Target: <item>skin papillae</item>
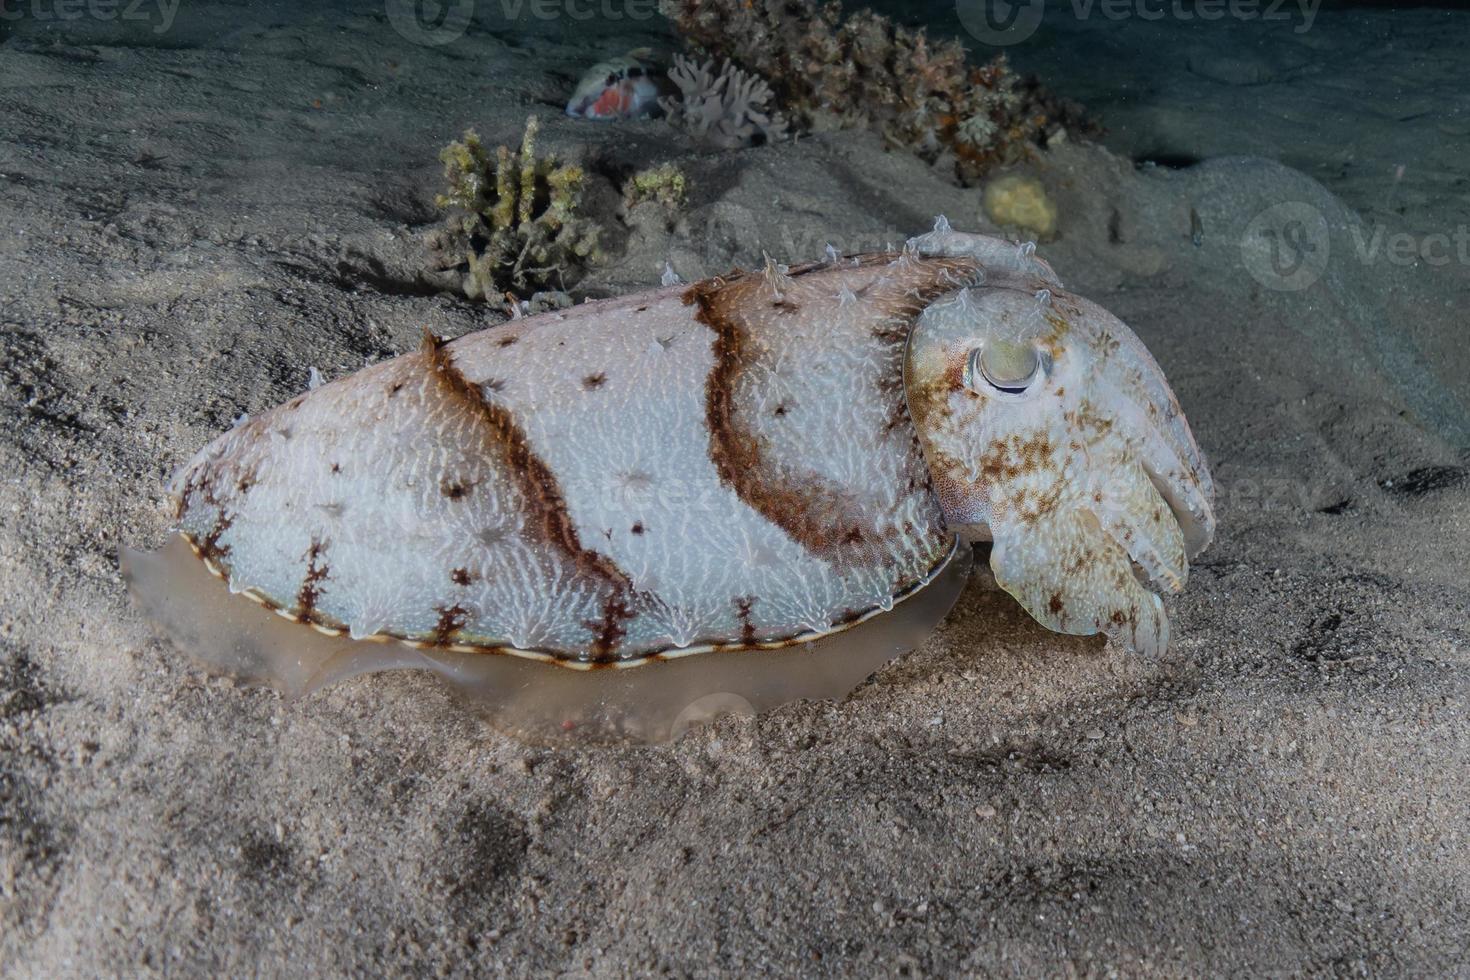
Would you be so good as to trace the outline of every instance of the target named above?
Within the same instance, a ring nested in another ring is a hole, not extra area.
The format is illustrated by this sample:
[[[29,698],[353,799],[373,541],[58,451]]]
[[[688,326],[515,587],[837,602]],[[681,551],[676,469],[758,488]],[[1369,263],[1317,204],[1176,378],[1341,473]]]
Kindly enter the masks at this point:
[[[859,624],[923,588],[954,550],[957,537],[992,539],[995,577],[1039,622],[1066,633],[1103,633],[1134,650],[1157,651],[1167,644],[1167,623],[1156,591],[1178,591],[1213,529],[1209,472],[1163,375],[1131,330],[1099,308],[1064,291],[1049,267],[1023,247],[941,227],[895,253],[848,257],[791,269],[774,266],[517,320],[446,343],[428,336],[420,349],[314,390],[234,428],[201,451],[173,481],[178,527],[208,569],[250,598],[317,631],[466,652],[506,653],[575,667],[630,666],[697,652],[782,647]],[[1032,377],[997,388],[971,368],[987,346],[1032,357]]]

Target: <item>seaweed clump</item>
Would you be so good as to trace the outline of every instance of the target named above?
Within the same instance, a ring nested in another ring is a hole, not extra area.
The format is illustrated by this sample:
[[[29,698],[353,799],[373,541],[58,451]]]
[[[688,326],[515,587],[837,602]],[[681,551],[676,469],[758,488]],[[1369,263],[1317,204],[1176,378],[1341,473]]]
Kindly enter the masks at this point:
[[[969,186],[994,166],[1026,158],[1058,129],[1093,131],[1078,108],[1055,98],[1012,72],[1003,54],[981,67],[968,66],[963,46],[953,41],[931,42],[922,30],[912,31],[866,9],[844,18],[840,3],[811,0],[660,0],[660,11],[672,20],[685,39],[711,56],[724,58],[768,81],[781,108],[802,128],[872,128],[891,145],[910,149],[932,163],[952,157],[958,179]]]
[[[427,244],[440,254],[438,268],[461,270],[463,291],[472,299],[488,299],[510,293],[522,298],[549,289],[565,292],[589,266],[603,258],[598,243],[602,228],[595,222],[579,214],[585,175],[580,165],[559,164],[553,156],[536,156],[537,116],[528,118],[519,152],[501,145],[492,156],[472,129],[440,151],[449,190],[435,198],[437,206],[447,212],[446,224],[431,235]]]

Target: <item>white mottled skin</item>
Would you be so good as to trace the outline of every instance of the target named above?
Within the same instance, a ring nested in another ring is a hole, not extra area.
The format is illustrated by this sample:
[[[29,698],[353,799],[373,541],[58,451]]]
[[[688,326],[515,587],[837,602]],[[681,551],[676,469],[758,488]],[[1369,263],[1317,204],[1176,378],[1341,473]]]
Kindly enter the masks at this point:
[[[1017,288],[964,290],[930,306],[917,322],[907,354],[907,379],[910,405],[949,518],[995,540],[990,561],[997,580],[1042,624],[1064,633],[1102,633],[1129,648],[1154,654],[1168,646],[1168,625],[1161,601],[1151,588],[1178,593],[1187,579],[1188,563],[1213,537],[1213,486],[1206,464],[1162,372],[1137,337],[1111,314],[1052,283],[1015,282]],[[1037,350],[1045,371],[1024,393],[1001,392],[982,383],[964,384],[964,367],[972,352],[997,342],[1021,342]]]
[[[940,229],[893,256],[867,257],[676,287],[519,320],[407,355],[314,390],[219,437],[175,477],[180,529],[232,586],[319,628],[580,662],[630,663],[706,645],[759,646],[832,631],[883,608],[924,582],[951,550],[955,526],[994,538],[996,576],[1039,620],[1069,633],[1102,630],[1137,649],[1156,649],[1168,638],[1159,601],[1132,577],[1128,554],[1164,589],[1183,585],[1184,541],[1168,505],[1184,516],[1193,553],[1210,537],[1209,477],[1162,375],[1126,326],[1063,292],[1048,266],[1012,244]],[[1014,341],[1018,329],[1049,351],[1048,391],[997,399],[955,385],[955,359],[1001,332]],[[1024,473],[995,464],[997,440],[1033,444],[1041,434],[1047,448]],[[1054,290],[1049,321],[1024,322],[1040,288]],[[1101,505],[1081,500],[1099,481],[1109,488]],[[1032,515],[1023,514],[1027,500],[1055,500]],[[1120,609],[1130,618],[1124,630],[1109,618]],[[1144,467],[1166,488],[1161,499]]]

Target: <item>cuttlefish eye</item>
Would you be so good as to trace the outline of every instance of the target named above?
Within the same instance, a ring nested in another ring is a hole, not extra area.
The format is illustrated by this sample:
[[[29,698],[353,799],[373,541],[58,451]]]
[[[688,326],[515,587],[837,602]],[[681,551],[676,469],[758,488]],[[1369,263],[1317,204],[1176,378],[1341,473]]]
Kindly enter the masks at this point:
[[[997,392],[1004,395],[1024,395],[1045,373],[1045,363],[1035,347],[1029,344],[1000,341],[993,341],[971,351],[967,360],[963,380],[967,387],[979,393]]]

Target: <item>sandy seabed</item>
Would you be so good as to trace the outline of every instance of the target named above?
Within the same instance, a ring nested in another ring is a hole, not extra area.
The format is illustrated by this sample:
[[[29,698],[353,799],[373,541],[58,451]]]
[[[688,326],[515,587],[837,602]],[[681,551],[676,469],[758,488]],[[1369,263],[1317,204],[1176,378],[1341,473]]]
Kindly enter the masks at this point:
[[[0,28],[0,595],[0,973],[21,977],[178,974],[1145,974],[1266,973],[1447,975],[1470,971],[1470,690],[1469,264],[1452,245],[1468,218],[1463,50],[1470,19],[1433,11],[1321,16],[1309,33],[1237,24],[1216,43],[1172,55],[1178,82],[1119,69],[1116,38],[1147,39],[1155,25],[1121,25],[1107,43],[1060,24],[1043,60],[1113,126],[1100,146],[1069,140],[1023,168],[1049,186],[1062,212],[1060,238],[1041,249],[1067,284],[1127,320],[1161,361],[1216,472],[1220,534],[1170,608],[1176,644],[1157,662],[1045,631],[978,575],[936,635],[839,702],[798,702],[753,719],[727,719],[666,746],[573,750],[530,747],[488,729],[421,674],[362,677],[295,702],[205,676],[153,635],[122,589],[117,550],[163,543],[163,480],[216,432],[303,390],[313,366],[330,379],[415,346],[423,329],[457,336],[500,318],[426,279],[437,148],[471,124],[491,143],[515,141],[529,112],[542,114],[544,145],[588,163],[614,258],[582,286],[602,296],[654,285],[666,258],[686,280],[760,262],[761,252],[792,261],[901,241],[944,213],[957,228],[992,232],[975,191],[865,133],[826,134],[742,152],[705,153],[660,121],[603,127],[562,118],[559,108],[583,67],[665,35],[658,20],[582,32],[480,20],[444,47],[408,44],[377,7],[197,3],[162,25],[33,19]],[[613,220],[616,177],[667,159],[687,171],[691,201],[677,220]],[[1287,280],[1268,252],[1288,204],[1311,234],[1305,275]]]

